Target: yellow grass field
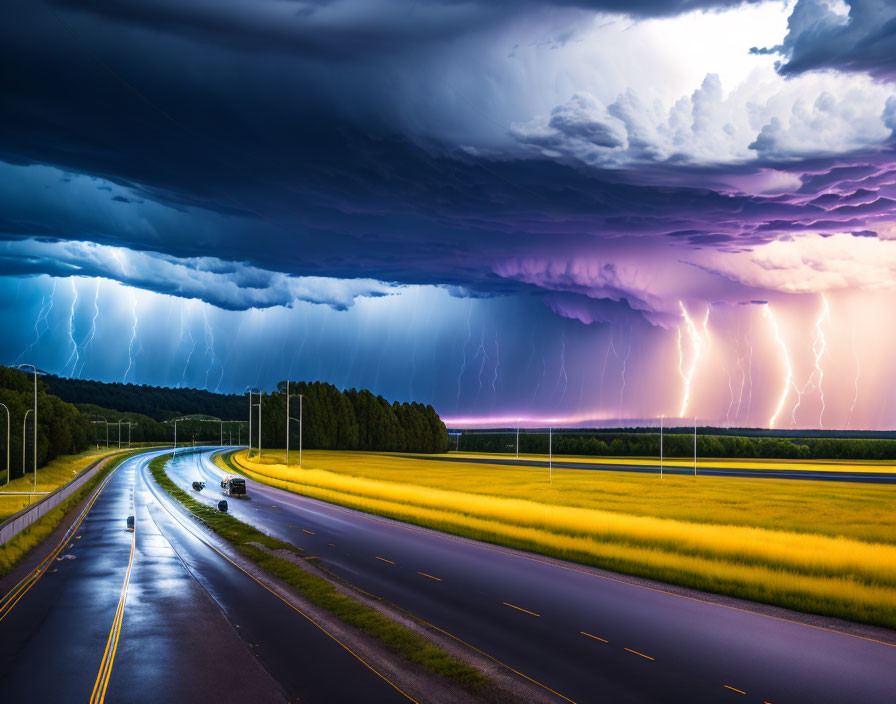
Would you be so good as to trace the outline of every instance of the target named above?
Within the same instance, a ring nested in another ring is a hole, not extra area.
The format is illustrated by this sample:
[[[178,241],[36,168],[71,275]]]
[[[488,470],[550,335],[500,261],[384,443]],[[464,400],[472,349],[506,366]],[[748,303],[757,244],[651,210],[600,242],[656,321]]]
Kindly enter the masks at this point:
[[[583,470],[555,470],[551,485],[544,469],[480,464],[455,464],[404,456],[368,453],[305,452],[303,469],[283,466],[283,452],[266,451],[261,463],[241,452],[232,458],[249,477],[316,498],[461,535],[681,585],[896,628],[896,488],[888,486],[782,480],[668,476],[661,481],[657,476]]]
[[[94,461],[108,455],[118,452],[118,448],[109,450],[104,449],[91,449],[77,455],[66,455],[58,457],[44,467],[39,467],[37,473],[37,492],[49,492],[68,482]],[[41,497],[13,496],[0,496],[0,520],[5,519]],[[26,476],[12,480],[8,485],[0,485],[0,492],[29,492],[34,490],[33,475],[29,472]]]
[[[827,471],[873,473],[896,473],[896,464],[892,461],[809,460],[739,459],[698,459],[697,465],[698,475],[701,468],[732,468],[766,470]],[[569,462],[585,464],[608,465],[653,466],[658,465],[658,457],[621,457],[562,455],[554,454],[552,459],[556,462]],[[496,453],[458,453],[452,452],[450,456],[486,462],[490,459],[513,459],[513,455]],[[694,465],[692,460],[677,458],[672,459],[666,458],[663,466],[691,469]],[[521,460],[534,460],[548,462],[548,454],[527,454],[519,456]]]

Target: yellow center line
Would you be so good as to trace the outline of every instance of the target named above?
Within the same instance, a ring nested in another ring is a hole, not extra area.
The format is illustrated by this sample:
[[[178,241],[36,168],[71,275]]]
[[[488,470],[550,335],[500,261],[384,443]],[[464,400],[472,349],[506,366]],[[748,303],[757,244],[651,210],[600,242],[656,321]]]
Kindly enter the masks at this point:
[[[624,650],[637,655],[641,657],[652,661],[656,659],[654,658],[629,648],[624,648]]]
[[[426,573],[418,571],[417,573],[423,576],[436,581],[443,581],[442,579]]]
[[[376,556],[376,559],[386,562],[393,565],[397,563],[382,557],[378,556]]]
[[[589,633],[582,631],[581,630],[581,634],[593,639],[606,643],[608,643],[608,640],[599,637]]]
[[[302,529],[302,531],[308,534],[312,535],[316,535],[317,534],[313,532],[306,529]]]
[[[136,537],[136,531],[134,531],[129,557],[129,561],[118,605],[102,660],[100,668],[89,704],[102,704],[104,701],[119,640],[123,619],[123,614],[134,557]]]
[[[746,692],[726,684],[727,685],[722,685],[726,688],[732,691],[742,694],[746,695]]]
[[[509,607],[528,614],[538,617],[540,617],[540,614],[536,613],[520,607],[514,605],[507,602],[502,602],[502,604]]]

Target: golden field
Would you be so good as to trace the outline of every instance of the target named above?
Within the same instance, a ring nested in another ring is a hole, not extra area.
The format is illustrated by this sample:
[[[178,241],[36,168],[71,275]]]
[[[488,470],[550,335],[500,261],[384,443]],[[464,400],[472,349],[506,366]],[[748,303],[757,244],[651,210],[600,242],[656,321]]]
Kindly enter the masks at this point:
[[[94,461],[108,455],[115,454],[119,449],[91,449],[79,454],[59,456],[44,467],[39,467],[37,473],[37,483],[36,492],[50,492],[66,483],[72,479]],[[24,508],[41,497],[15,496],[0,496],[0,521]],[[0,491],[21,492],[27,492],[34,491],[34,479],[29,467],[29,472],[26,476],[12,480],[6,485],[0,485]]]
[[[697,465],[698,475],[701,468],[732,468],[762,470],[786,470],[826,472],[896,473],[896,465],[893,461],[809,460],[781,460],[760,458],[750,459],[698,459]],[[554,454],[553,458],[555,462],[571,462],[583,464],[608,465],[657,466],[659,462],[657,457],[622,457],[563,455]],[[490,459],[514,459],[511,454],[451,452],[451,456],[486,462]],[[665,467],[693,469],[693,459],[667,458],[663,461]],[[520,460],[533,460],[547,462],[550,457],[546,454],[522,454]]]
[[[303,469],[283,466],[283,452],[267,451],[261,462],[241,451],[232,458],[249,477],[308,496],[432,528],[622,572],[807,611],[896,627],[896,517],[893,507],[896,489],[890,486],[779,480],[668,476],[661,481],[658,476],[586,470],[555,470],[553,484],[548,483],[546,469],[434,461],[405,456],[367,453],[305,452]]]

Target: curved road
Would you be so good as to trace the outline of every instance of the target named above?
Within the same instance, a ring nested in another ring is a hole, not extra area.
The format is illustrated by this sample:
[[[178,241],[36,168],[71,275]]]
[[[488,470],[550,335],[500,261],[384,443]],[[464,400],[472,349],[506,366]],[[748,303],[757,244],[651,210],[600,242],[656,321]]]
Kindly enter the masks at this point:
[[[774,469],[756,469],[732,467],[719,467],[715,468],[698,466],[698,474],[702,476],[714,476],[748,478],[783,479],[892,484],[896,483],[896,473],[882,472],[825,471]],[[660,474],[660,464],[648,465],[590,463],[565,460],[555,460],[551,463],[555,469],[581,469],[585,470]],[[423,460],[484,464],[504,465],[549,468],[549,461],[489,457],[413,456]],[[664,465],[663,470],[664,474],[693,475],[693,468]]]
[[[127,702],[153,704],[161,702],[330,702],[336,701],[403,702],[409,701],[300,614],[217,553],[188,528],[189,520],[173,509],[146,469],[155,452],[129,459],[116,469],[81,523],[27,591],[18,590],[0,600],[0,702]],[[125,532],[125,518],[135,514],[136,531]]]
[[[568,564],[560,564],[360,513],[247,480],[249,499],[229,501],[233,515],[322,559],[325,567],[362,589],[394,604],[479,649],[555,692],[559,702],[766,702],[772,704],[893,703],[896,690],[896,646],[688,598],[603,577]],[[219,499],[221,471],[214,465],[208,452],[179,458],[168,474],[197,499],[211,504]],[[195,493],[189,484],[198,478],[208,482],[205,491]]]

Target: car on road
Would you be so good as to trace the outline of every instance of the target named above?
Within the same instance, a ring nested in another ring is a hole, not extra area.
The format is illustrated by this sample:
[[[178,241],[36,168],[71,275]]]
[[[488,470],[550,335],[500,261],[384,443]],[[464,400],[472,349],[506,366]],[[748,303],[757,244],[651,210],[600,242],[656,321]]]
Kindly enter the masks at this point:
[[[205,482],[201,481],[193,481],[192,484],[192,488],[197,491],[202,491],[205,487]]]
[[[226,500],[220,500],[217,505],[218,510],[221,512],[227,512],[228,508],[228,504]]]
[[[246,496],[246,486],[245,479],[241,477],[228,476],[222,482],[222,486],[226,495],[231,496]]]

